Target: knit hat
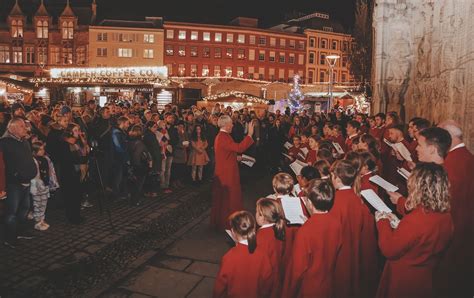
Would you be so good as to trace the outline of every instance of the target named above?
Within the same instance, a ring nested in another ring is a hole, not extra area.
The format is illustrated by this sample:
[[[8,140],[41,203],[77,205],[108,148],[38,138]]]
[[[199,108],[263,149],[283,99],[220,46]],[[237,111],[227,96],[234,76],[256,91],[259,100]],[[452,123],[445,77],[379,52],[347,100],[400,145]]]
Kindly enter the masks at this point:
[[[71,113],[71,108],[68,106],[62,106],[59,112],[59,115],[62,116],[66,115],[67,113]]]

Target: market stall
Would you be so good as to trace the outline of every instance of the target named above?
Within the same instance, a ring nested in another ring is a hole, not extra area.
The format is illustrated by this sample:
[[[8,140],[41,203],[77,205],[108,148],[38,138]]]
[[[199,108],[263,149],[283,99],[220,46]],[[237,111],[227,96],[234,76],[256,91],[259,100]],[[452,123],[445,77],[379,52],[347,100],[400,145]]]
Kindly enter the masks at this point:
[[[224,107],[231,106],[233,110],[239,110],[246,107],[252,110],[267,110],[272,101],[265,99],[261,98],[241,92],[235,91],[230,91],[208,96],[197,102],[198,108],[205,107],[210,112],[217,103]]]

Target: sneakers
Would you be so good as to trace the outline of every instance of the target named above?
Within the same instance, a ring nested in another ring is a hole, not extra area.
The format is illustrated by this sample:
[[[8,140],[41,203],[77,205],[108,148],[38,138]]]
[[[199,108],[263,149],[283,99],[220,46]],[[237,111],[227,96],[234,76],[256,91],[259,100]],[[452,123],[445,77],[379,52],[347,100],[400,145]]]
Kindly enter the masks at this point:
[[[88,200],[85,200],[85,201],[81,203],[81,206],[85,208],[90,208],[94,206],[95,205],[91,204]]]
[[[29,211],[31,212],[28,212],[27,217],[28,220],[33,220],[34,219],[33,212]]]
[[[49,227],[49,226],[46,222],[42,221],[41,221],[37,223],[36,223],[34,227],[36,230],[43,231],[47,230]]]

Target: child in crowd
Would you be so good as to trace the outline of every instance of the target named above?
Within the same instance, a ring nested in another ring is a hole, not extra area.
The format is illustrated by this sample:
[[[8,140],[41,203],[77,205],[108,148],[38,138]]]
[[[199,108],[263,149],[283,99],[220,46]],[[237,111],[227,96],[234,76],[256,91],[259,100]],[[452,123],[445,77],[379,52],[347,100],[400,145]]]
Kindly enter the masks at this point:
[[[45,144],[40,141],[36,141],[32,145],[34,159],[37,169],[37,176],[31,180],[30,192],[33,200],[33,217],[35,221],[35,230],[46,231],[49,227],[45,220],[45,215],[48,199],[50,196],[50,191],[58,188],[59,186],[53,165],[50,159],[45,152]]]
[[[314,165],[312,164],[317,161],[317,157],[319,148],[318,137],[315,135],[313,135],[308,138],[308,140],[309,150],[307,154],[304,162],[310,165]]]
[[[324,179],[325,180],[330,179],[330,170],[331,164],[326,160],[320,159],[322,160],[318,160],[314,165],[314,167],[318,170],[320,177],[320,179]]]
[[[263,250],[257,249],[256,228],[256,221],[252,214],[246,211],[237,211],[229,217],[232,236],[237,245],[230,249],[222,258],[219,272],[216,278],[213,294],[213,298],[222,297],[269,297],[272,290],[275,275],[269,257]]]
[[[295,160],[296,160],[297,156],[302,153],[301,148],[301,137],[297,135],[296,134],[293,138],[293,146],[288,149],[288,155],[292,157],[292,158],[291,162]]]
[[[260,227],[257,232],[257,241],[260,249],[269,256],[273,270],[275,279],[271,297],[280,297],[281,287],[281,282],[283,279],[283,274],[284,270],[282,262],[283,255],[285,244],[285,238],[286,222],[280,202],[267,198],[262,198],[257,201],[256,208],[256,219],[257,223]]]
[[[313,180],[307,188],[308,206],[311,216],[299,230],[294,243],[293,252],[290,263],[287,269],[284,282],[284,288],[282,297],[332,297],[334,292],[335,270],[336,261],[342,245],[342,227],[340,221],[333,214],[329,213],[334,203],[334,197],[335,191],[330,181],[324,180]]]
[[[295,195],[299,197],[305,196],[305,190],[307,186],[308,186],[310,181],[321,178],[321,177],[316,168],[312,166],[306,166],[301,169],[300,175],[297,175],[297,179],[298,183],[295,187],[298,191]]]
[[[201,183],[203,175],[203,169],[205,165],[209,162],[209,158],[207,154],[206,150],[208,146],[208,143],[205,136],[202,131],[202,125],[196,125],[192,134],[191,141],[191,150],[189,158],[188,163],[192,167],[191,172],[192,182],[200,181]]]

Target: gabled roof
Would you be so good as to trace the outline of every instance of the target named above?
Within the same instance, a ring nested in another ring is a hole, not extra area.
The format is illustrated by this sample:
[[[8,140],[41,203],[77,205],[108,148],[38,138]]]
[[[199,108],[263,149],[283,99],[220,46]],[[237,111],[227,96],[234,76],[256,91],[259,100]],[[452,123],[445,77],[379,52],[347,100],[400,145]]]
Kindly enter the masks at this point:
[[[48,17],[50,16],[44,4],[44,0],[41,0],[40,6],[38,8],[35,14],[35,16],[40,17]]]
[[[76,16],[71,7],[70,4],[69,0],[67,0],[66,6],[65,7],[63,11],[60,16],[61,17],[76,17]]]
[[[9,16],[24,16],[24,15],[18,3],[18,0],[16,0],[14,5],[12,9],[9,14]]]

